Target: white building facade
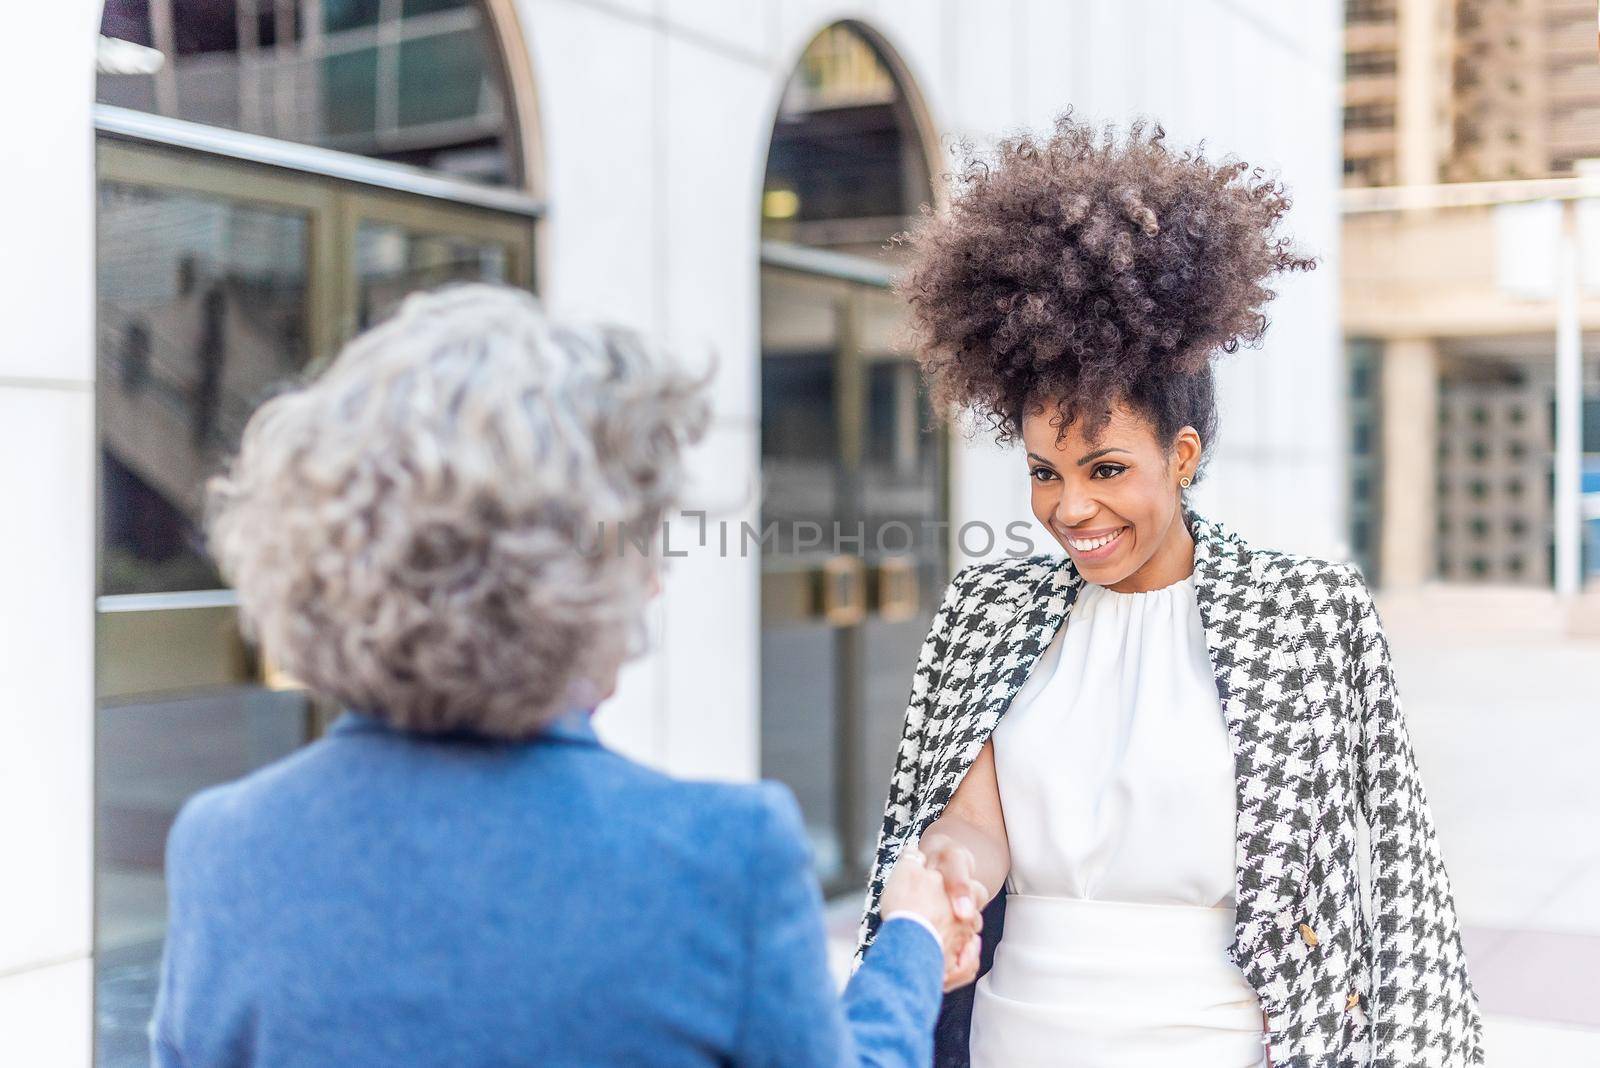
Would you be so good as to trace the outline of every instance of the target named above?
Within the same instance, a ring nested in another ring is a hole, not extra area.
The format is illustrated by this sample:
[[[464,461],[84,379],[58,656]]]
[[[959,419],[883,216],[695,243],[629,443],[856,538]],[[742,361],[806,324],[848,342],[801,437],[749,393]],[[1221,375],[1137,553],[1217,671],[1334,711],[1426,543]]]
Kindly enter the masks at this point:
[[[807,479],[827,471],[827,516],[860,519],[908,485],[903,511],[947,530],[1028,519],[1027,487],[1020,459],[980,441],[921,434],[914,383],[883,326],[892,262],[875,254],[869,206],[841,222],[806,217],[827,175],[774,179],[783,159],[823,159],[811,140],[898,152],[906,187],[878,221],[888,226],[937,196],[953,140],[1045,127],[1067,105],[1083,119],[1122,122],[1139,115],[1280,174],[1294,195],[1292,234],[1323,259],[1312,274],[1283,280],[1264,350],[1230,358],[1221,371],[1223,436],[1198,506],[1263,545],[1345,558],[1343,353],[1337,324],[1340,14],[1333,0],[240,0],[229,27],[184,30],[185,0],[153,0],[138,10],[176,12],[136,44],[172,60],[166,74],[95,75],[97,32],[120,39],[111,5],[87,1],[28,6],[26,42],[0,68],[16,151],[0,171],[0,197],[12,207],[0,262],[0,1064],[134,1064],[150,964],[160,954],[160,841],[188,791],[248,770],[314,735],[326,713],[261,664],[231,629],[231,604],[193,542],[194,505],[207,466],[269,382],[327,353],[411,286],[470,274],[531,286],[555,317],[605,318],[637,328],[690,361],[715,356],[714,417],[686,506],[732,532],[733,549],[700,546],[698,517],[682,518],[648,654],[627,670],[601,729],[622,749],[682,775],[791,780],[809,814],[824,877],[843,890],[857,875],[863,837],[918,639],[961,548],[949,533],[925,544],[928,554],[737,551],[740,528],[812,513]],[[206,122],[206,32],[266,72]],[[478,80],[455,113],[446,93],[407,95],[408,64]],[[319,98],[311,106],[289,68],[314,46]],[[825,695],[794,708],[792,679]],[[900,132],[884,140],[874,117],[893,113]],[[150,54],[111,48],[135,72]],[[845,33],[819,61],[818,35]]]

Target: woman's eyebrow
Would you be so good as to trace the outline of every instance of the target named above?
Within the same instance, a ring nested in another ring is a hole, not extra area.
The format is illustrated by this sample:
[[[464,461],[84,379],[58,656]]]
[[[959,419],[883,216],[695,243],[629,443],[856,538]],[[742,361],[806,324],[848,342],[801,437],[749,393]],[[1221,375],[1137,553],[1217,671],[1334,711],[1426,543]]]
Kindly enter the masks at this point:
[[[1076,461],[1077,466],[1082,466],[1110,453],[1121,451],[1130,451],[1121,447],[1111,446],[1090,453]],[[1030,451],[1025,456],[1036,462],[1053,468],[1055,465],[1041,456]]]
[[[1094,452],[1087,454],[1076,461],[1078,466],[1082,466],[1108,454],[1113,452],[1124,451],[1129,451],[1119,447],[1113,446],[1094,451]]]

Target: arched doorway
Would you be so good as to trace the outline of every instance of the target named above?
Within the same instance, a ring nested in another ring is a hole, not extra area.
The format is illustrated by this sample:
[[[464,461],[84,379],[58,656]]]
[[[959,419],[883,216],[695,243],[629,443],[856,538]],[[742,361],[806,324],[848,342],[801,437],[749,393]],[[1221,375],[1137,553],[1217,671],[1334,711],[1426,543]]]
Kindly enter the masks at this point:
[[[149,1064],[146,1036],[164,930],[163,844],[178,807],[194,792],[271,762],[317,735],[330,712],[261,660],[239,631],[234,599],[208,558],[203,533],[204,482],[230,454],[253,408],[283,381],[303,374],[413,290],[456,280],[494,280],[532,288],[539,203],[528,187],[535,165],[526,59],[507,49],[510,0],[107,0],[103,10],[97,91],[97,422],[99,449],[96,632],[96,1063]]]
[[[933,421],[916,366],[897,341],[901,307],[889,290],[896,262],[887,244],[932,199],[926,123],[904,71],[883,42],[857,23],[829,25],[808,44],[785,88],[769,153],[762,203],[762,528],[761,773],[787,782],[799,797],[823,884],[831,891],[859,888],[870,860],[916,652],[946,576],[947,448]]]

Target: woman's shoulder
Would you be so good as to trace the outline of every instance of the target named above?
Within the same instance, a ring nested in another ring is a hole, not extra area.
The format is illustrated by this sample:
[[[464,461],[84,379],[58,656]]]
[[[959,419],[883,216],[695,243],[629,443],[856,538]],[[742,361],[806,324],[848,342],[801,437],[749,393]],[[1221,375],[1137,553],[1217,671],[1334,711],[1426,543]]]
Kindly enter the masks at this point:
[[[980,597],[986,601],[1003,600],[1010,596],[1025,593],[1064,563],[1063,557],[1042,553],[1025,556],[1007,556],[968,564],[957,571],[950,584],[951,590],[963,598]]]
[[[1266,592],[1266,598],[1277,612],[1299,618],[1307,629],[1320,632],[1333,642],[1349,648],[1378,626],[1376,608],[1370,587],[1360,566],[1353,562],[1332,560],[1312,555],[1260,549],[1252,550],[1251,565],[1257,581]]]
[[[1365,588],[1365,577],[1359,566],[1352,562],[1343,562],[1312,555],[1251,547],[1251,568],[1261,581],[1310,598],[1326,598],[1344,600],[1352,593]]]

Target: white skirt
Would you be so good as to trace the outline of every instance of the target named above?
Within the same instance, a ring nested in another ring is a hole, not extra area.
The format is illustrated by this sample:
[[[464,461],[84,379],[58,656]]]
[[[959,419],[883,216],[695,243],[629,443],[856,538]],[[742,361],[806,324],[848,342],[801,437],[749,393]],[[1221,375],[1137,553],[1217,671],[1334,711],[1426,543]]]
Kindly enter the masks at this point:
[[[971,1028],[972,1068],[1028,1068],[1034,1066],[1097,1068],[1148,1066],[1196,1068],[1258,1068],[1266,1064],[1262,1011],[1257,996],[1226,953],[1235,933],[1233,908],[1112,902],[1012,894],[1007,897],[1004,927],[991,970],[978,982]]]

